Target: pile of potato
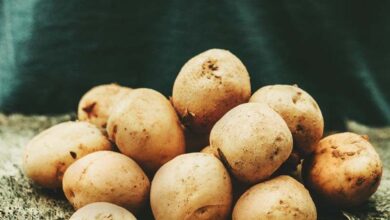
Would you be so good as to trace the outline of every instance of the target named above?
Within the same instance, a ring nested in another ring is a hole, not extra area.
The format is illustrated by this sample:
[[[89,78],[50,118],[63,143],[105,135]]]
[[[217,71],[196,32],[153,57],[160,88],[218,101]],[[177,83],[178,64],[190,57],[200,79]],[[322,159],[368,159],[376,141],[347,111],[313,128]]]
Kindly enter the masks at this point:
[[[218,49],[211,49],[192,58],[183,66],[174,83],[171,100],[154,90],[144,88],[132,89],[113,84],[94,87],[83,96],[78,107],[78,121],[62,123],[50,128],[33,138],[25,148],[23,160],[25,174],[40,186],[54,189],[62,187],[66,197],[76,210],[71,219],[135,219],[140,210],[150,205],[155,219],[160,220],[208,219],[212,220],[225,219],[243,220],[258,219],[317,219],[316,203],[344,208],[360,205],[377,190],[382,174],[382,165],[378,155],[366,136],[352,133],[338,133],[323,138],[324,123],[321,111],[317,103],[308,93],[294,85],[274,85],[262,87],[252,94],[249,75],[243,63],[229,51]],[[288,175],[302,165],[303,184]]]

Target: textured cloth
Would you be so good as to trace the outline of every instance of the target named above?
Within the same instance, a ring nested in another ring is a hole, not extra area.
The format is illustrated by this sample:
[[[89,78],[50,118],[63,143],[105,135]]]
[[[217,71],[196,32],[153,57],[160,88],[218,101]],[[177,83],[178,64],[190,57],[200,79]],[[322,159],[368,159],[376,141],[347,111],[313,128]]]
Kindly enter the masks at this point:
[[[14,115],[7,116],[0,114],[0,219],[18,219],[22,220],[49,219],[67,219],[74,211],[60,190],[56,192],[39,188],[33,185],[29,181],[23,174],[21,169],[22,149],[32,137],[41,131],[51,126],[60,122],[70,120],[72,117],[68,115],[56,116],[55,117]],[[363,126],[356,123],[350,122],[347,127],[352,131],[363,134],[368,134],[371,141],[378,151],[383,162],[384,166],[384,174],[379,189],[369,201],[360,207],[354,210],[325,210],[319,209],[319,219],[327,219],[331,220],[348,218],[351,219],[390,219],[390,128],[380,129],[374,129]],[[147,220],[152,219],[150,212],[138,214],[138,219],[143,220]]]
[[[237,55],[247,67],[250,74],[253,91],[266,84],[297,84],[312,95],[322,109],[328,129],[342,129],[346,118],[373,125],[390,125],[390,42],[390,1],[340,0],[311,0],[291,1],[285,0],[263,1],[211,1],[207,0],[187,1],[155,1],[148,3],[143,1],[71,0],[64,1],[42,0],[0,0],[0,111],[41,114],[63,113],[73,111],[82,94],[94,85],[115,82],[133,87],[148,87],[158,90],[167,96],[171,95],[173,82],[182,65],[194,55],[211,48],[225,48]]]

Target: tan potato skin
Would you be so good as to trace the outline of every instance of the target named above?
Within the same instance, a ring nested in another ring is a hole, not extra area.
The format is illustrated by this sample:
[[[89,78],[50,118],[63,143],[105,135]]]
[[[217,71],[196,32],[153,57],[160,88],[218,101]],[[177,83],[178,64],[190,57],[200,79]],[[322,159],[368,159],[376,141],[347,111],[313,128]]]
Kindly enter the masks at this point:
[[[96,126],[86,122],[65,122],[54,126],[44,131],[33,138],[27,145],[24,150],[23,161],[23,166],[26,176],[32,179],[35,183],[47,188],[56,188],[61,187],[63,174],[70,164],[88,154],[96,151],[107,150],[111,150],[111,144],[109,141]]]
[[[213,155],[219,159],[220,159],[220,156],[219,156],[217,148],[215,148],[209,145],[209,146],[204,147],[200,152],[203,153],[205,153]]]
[[[273,110],[265,104],[255,103],[246,103],[233,108],[218,121],[213,128],[210,135],[210,142],[212,147],[217,149],[222,160],[236,178],[243,182],[256,183],[266,179],[279,168],[282,163],[287,159],[292,151],[292,136],[284,120]]]
[[[305,159],[303,166],[303,177],[306,185],[323,203],[327,202],[342,207],[350,207],[360,205],[370,197],[378,189],[382,174],[382,164],[380,159],[373,146],[367,141],[367,137],[348,132],[328,136],[321,140],[318,144],[311,158]]]
[[[97,220],[136,220],[135,216],[132,213],[125,209],[121,207],[111,203],[101,202],[95,202],[97,203],[92,203],[85,206],[81,208],[74,213],[69,220],[92,220],[90,219]]]
[[[123,207],[135,213],[145,202],[149,195],[150,183],[148,178],[138,164],[128,157],[119,153],[108,151],[100,151],[88,155],[72,164],[65,172],[63,180],[63,190],[67,199],[76,210],[88,204],[96,202],[109,202]]]
[[[314,99],[306,92],[296,86],[288,85],[273,85],[267,86],[261,88],[254,93],[248,102],[266,103],[273,109],[280,114],[287,124],[293,136],[294,142],[294,148],[295,148],[305,155],[311,153],[314,149],[315,144],[322,138],[324,127],[324,120],[320,108]]]
[[[262,219],[277,220],[281,219],[286,220],[293,220],[297,219],[304,220],[317,220],[317,214],[315,205],[308,191],[305,189],[303,185],[291,177],[287,176],[280,176],[273,179],[257,184],[244,193],[237,202],[234,208],[232,218],[234,220],[255,220]]]
[[[125,97],[112,113],[108,121],[107,131],[110,139],[114,141],[122,153],[132,158],[142,167],[148,171],[156,171],[162,165],[176,156],[185,152],[185,140],[183,130],[174,109],[166,98],[158,92],[151,89],[142,89],[134,90]]]
[[[203,153],[191,153],[178,156],[161,167],[156,174],[152,182],[151,193],[151,205],[154,216],[156,220],[171,220],[175,219],[188,220],[218,220],[226,219],[230,211],[232,199],[232,190],[231,181],[228,173],[222,163],[215,157],[211,155]]]
[[[175,108],[182,120],[184,124],[192,130],[199,133],[206,133],[210,131],[212,127],[227,111],[236,106],[249,100],[251,93],[251,89],[249,75],[245,67],[241,61],[229,51],[220,49],[210,49],[190,59],[181,69],[174,83],[172,95],[172,101]]]
[[[78,108],[78,119],[82,121],[87,121],[94,124],[100,128],[105,129],[106,127],[107,121],[112,109],[121,99],[121,97],[131,91],[132,89],[125,87],[120,86],[116,84],[105,84],[94,87],[84,94],[79,103]]]

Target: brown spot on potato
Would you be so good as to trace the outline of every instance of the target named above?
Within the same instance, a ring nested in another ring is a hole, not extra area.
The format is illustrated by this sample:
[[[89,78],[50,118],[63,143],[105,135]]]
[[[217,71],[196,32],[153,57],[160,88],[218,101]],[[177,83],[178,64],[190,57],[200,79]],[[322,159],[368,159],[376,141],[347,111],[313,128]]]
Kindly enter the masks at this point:
[[[56,167],[56,175],[57,179],[62,180],[64,173],[66,169],[66,164],[63,162],[59,162]]]
[[[365,182],[365,178],[363,177],[358,177],[357,182],[356,180],[356,185],[359,186],[360,186]]]
[[[75,197],[75,194],[73,190],[71,189],[68,190],[69,194],[70,197]]]
[[[299,100],[301,98],[302,92],[298,91],[300,92],[297,92],[294,96],[293,94],[292,101],[295,105]]]
[[[73,151],[71,151],[69,152],[72,158],[75,159],[77,158],[77,153]]]
[[[367,135],[361,135],[361,137],[367,141],[369,141],[369,136]]]
[[[206,71],[214,71],[218,70],[217,60],[215,59],[211,59],[207,60],[207,61],[203,63],[202,68],[203,71],[201,72],[204,73]]]
[[[91,118],[92,116],[95,117],[97,116],[95,112],[94,113],[94,109],[97,104],[96,102],[93,102],[88,105],[82,108],[82,110],[86,113],[88,118]]]
[[[296,132],[304,132],[304,128],[301,124],[297,124],[296,127]]]

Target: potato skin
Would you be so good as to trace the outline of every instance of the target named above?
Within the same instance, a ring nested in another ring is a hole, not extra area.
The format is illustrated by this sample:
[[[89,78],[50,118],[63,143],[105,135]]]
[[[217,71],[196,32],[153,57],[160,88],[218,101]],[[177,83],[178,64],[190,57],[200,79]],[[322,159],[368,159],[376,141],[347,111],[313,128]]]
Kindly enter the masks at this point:
[[[204,153],[210,154],[218,158],[219,160],[220,158],[220,156],[219,156],[217,148],[215,148],[209,145],[209,146],[204,147],[204,148],[199,152]]]
[[[210,131],[212,127],[227,111],[236,106],[249,100],[251,93],[251,89],[249,75],[244,65],[237,57],[227,50],[217,49],[210,49],[190,59],[181,69],[174,83],[172,95],[172,102],[176,110],[180,116],[184,125],[194,131],[200,133],[206,133]]]
[[[69,220],[86,220],[90,219],[99,220],[106,220],[110,219],[115,220],[136,220],[135,216],[132,213],[125,209],[121,207],[111,203],[103,202],[95,202],[97,203],[92,203],[85,206],[76,211],[70,218]]]
[[[107,150],[111,150],[111,144],[108,140],[97,127],[87,122],[65,122],[56,125],[42,132],[33,138],[27,145],[24,150],[23,161],[23,166],[25,174],[37,184],[47,188],[56,188],[61,187],[63,174],[70,164],[88,154],[96,151]]]
[[[95,125],[100,128],[105,129],[106,127],[107,121],[113,107],[120,101],[122,96],[131,91],[132,89],[115,84],[104,84],[91,88],[88,92],[84,94],[79,103],[78,108],[78,119],[82,121],[87,121]]]
[[[271,219],[279,220],[277,219],[292,220],[298,219],[307,220],[313,220],[317,219],[317,214],[315,205],[308,191],[304,187],[303,185],[291,177],[287,176],[280,176],[273,179],[257,184],[244,193],[237,202],[234,208],[232,218],[234,220],[244,220]]]
[[[320,108],[314,99],[306,92],[296,86],[288,85],[273,85],[263,87],[256,91],[252,96],[249,101],[250,102],[266,103],[273,109],[280,114],[287,124],[293,136],[294,142],[294,148],[300,151],[302,155],[310,154],[314,149],[315,144],[322,138],[324,127],[324,120]]]
[[[255,103],[246,103],[233,108],[218,121],[213,128],[210,135],[210,142],[212,147],[217,149],[222,160],[236,178],[243,182],[256,183],[266,179],[279,168],[282,163],[287,159],[292,151],[292,136],[284,120],[273,110],[265,104]]]
[[[222,163],[215,157],[211,155],[203,153],[190,153],[178,156],[161,167],[156,174],[152,182],[151,193],[151,205],[154,216],[156,220],[165,220],[180,219],[187,220],[192,219],[213,220],[226,219],[231,207],[232,197],[232,190],[231,181],[228,173]]]
[[[341,207],[350,207],[360,205],[370,197],[378,188],[381,178],[383,169],[381,161],[373,146],[367,141],[367,137],[348,132],[343,133],[334,134],[324,138],[318,143],[313,155],[309,158],[304,160],[303,167],[303,176],[305,184],[314,195],[324,203],[332,204]]]
[[[148,171],[154,172],[162,165],[176,156],[185,152],[185,140],[183,130],[174,109],[166,98],[161,94],[155,90],[142,88],[134,90],[122,99],[121,103],[117,105],[109,118],[108,123],[107,130],[110,139],[114,141],[122,153],[132,158],[142,167]]]
[[[63,190],[67,199],[76,210],[88,204],[96,202],[109,202],[123,207],[134,213],[144,204],[148,197],[150,188],[150,183],[148,178],[138,164],[128,157],[122,154],[110,151],[100,151],[88,155],[72,164],[65,172],[63,180]]]

